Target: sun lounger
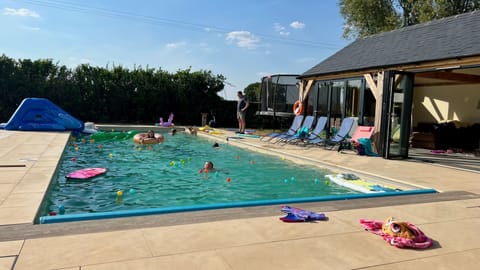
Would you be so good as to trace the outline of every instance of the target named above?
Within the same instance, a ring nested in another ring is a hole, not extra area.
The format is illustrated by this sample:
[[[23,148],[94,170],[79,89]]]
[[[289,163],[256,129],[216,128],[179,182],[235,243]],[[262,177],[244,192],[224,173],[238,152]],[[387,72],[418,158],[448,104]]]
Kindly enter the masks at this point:
[[[274,139],[278,138],[279,136],[283,136],[287,135],[290,136],[296,134],[296,133],[300,127],[301,127],[304,116],[302,115],[297,115],[293,120],[293,121],[290,128],[285,132],[281,133],[271,133],[265,136],[260,139],[262,141],[271,141]]]
[[[307,142],[318,139],[321,133],[325,130],[328,119],[327,117],[323,116],[322,116],[318,118],[315,128],[310,132],[307,138],[305,138],[304,142]]]
[[[308,141],[308,143],[313,144],[323,144],[326,146],[330,146],[332,147],[338,145],[348,138],[349,133],[352,128],[355,121],[354,118],[351,117],[343,119],[340,128],[336,134],[331,138],[328,139],[316,138]]]
[[[297,142],[306,137],[309,133],[312,126],[314,120],[314,116],[306,116],[304,120],[302,125],[295,134],[291,135],[279,135],[276,141],[277,142],[286,144],[287,143]]]
[[[361,138],[365,138],[370,139],[374,131],[375,127],[373,126],[358,126],[355,130],[354,135],[353,133],[352,138],[346,140],[341,143],[340,142],[340,146],[338,150],[339,152],[344,149],[352,149],[352,144],[358,144],[359,142],[358,140]]]

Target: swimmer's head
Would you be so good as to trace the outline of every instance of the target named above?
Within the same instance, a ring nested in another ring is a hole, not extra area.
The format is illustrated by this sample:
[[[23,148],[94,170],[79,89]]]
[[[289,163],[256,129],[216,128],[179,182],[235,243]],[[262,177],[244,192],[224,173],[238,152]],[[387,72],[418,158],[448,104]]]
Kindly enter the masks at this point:
[[[215,148],[220,146],[219,145],[219,144],[215,142],[215,143],[211,146]]]
[[[212,162],[210,161],[206,161],[204,165],[204,169],[210,170],[213,169],[214,166]]]

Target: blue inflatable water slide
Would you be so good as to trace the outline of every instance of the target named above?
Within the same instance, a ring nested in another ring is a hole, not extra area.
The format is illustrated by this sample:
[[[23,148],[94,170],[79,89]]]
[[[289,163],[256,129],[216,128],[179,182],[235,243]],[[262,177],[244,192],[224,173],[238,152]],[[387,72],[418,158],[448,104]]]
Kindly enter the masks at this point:
[[[0,124],[0,128],[8,130],[37,131],[64,131],[68,130],[81,132],[84,128],[84,123],[69,114],[53,103],[49,100],[44,98],[25,98],[13,114],[7,123]]]

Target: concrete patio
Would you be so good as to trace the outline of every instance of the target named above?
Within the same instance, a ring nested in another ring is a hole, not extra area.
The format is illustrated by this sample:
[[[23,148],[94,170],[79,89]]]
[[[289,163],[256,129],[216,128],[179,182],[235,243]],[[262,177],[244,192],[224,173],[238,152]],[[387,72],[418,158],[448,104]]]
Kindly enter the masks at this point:
[[[297,223],[284,223],[278,219],[282,214],[278,205],[246,208],[237,208],[96,221],[89,221],[60,224],[34,225],[33,220],[69,138],[69,132],[25,132],[0,130],[0,269],[77,269],[273,269],[277,268],[306,269],[475,269],[480,255],[480,178],[478,173],[436,166],[432,164],[359,156],[352,153],[343,154],[317,147],[304,147],[293,145],[281,146],[263,142],[255,138],[225,139],[236,135],[228,131],[221,135],[199,134],[217,141],[285,157],[293,162],[313,164],[339,171],[346,170],[408,184],[435,189],[441,193],[410,196],[301,204],[295,205],[312,211],[323,212],[329,217],[328,221]],[[388,215],[412,222],[435,241],[433,247],[425,250],[399,249],[389,245],[378,236],[364,231],[359,222],[360,218],[384,220]]]

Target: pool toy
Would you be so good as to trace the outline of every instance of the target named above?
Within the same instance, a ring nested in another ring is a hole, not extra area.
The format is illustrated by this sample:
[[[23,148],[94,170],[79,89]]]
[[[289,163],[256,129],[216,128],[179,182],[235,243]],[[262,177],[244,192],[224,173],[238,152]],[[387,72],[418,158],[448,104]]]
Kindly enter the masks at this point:
[[[148,134],[146,133],[138,133],[133,137],[133,141],[138,144],[156,144],[164,142],[164,136],[160,134],[156,133],[155,134],[155,138],[148,138]]]
[[[133,138],[139,131],[132,130],[130,131],[125,131],[127,132],[119,131],[99,131],[93,134],[89,135],[89,138],[97,142],[105,141],[118,140],[129,140]]]
[[[84,129],[84,123],[71,115],[47,99],[43,98],[25,98],[18,107],[7,123],[0,124],[0,128],[3,128],[7,130],[40,131],[62,131],[69,130],[78,132],[82,132]]]
[[[197,129],[200,131],[204,131],[203,132],[215,135],[224,134],[224,132],[220,130],[212,128],[208,125],[206,125]]]
[[[384,186],[372,183],[367,181],[360,178],[354,174],[338,174],[334,175],[324,175],[327,179],[337,184],[351,189],[357,191],[364,193],[372,193],[385,192],[400,191],[400,189]]]
[[[322,213],[318,213],[305,210],[299,208],[293,207],[286,205],[285,205],[281,207],[281,211],[288,214],[284,217],[282,217],[279,219],[285,222],[303,222],[319,220],[325,220],[328,218]]]
[[[170,127],[174,126],[173,120],[174,116],[174,112],[170,113],[168,120],[166,121],[167,122],[163,121],[163,117],[160,117],[159,119],[159,123],[157,125],[165,127]]]
[[[372,220],[360,219],[360,222],[364,229],[370,232],[383,237],[386,242],[398,248],[407,248],[424,249],[430,247],[433,243],[432,239],[426,236],[418,227],[414,225],[409,222],[401,222],[396,220],[392,217],[388,217],[384,222],[376,220]]]
[[[260,135],[250,134],[245,133],[245,134],[238,133],[237,135],[236,133],[236,136],[247,137],[254,138],[258,138],[262,137]]]
[[[60,215],[64,215],[65,213],[65,207],[62,203],[60,206],[59,204],[59,208],[58,212]]]
[[[98,128],[96,126],[93,122],[85,122],[84,125],[84,130],[83,128],[82,132],[88,134],[93,134],[97,132],[98,132]]]
[[[105,168],[83,168],[85,169],[78,170],[70,173],[65,176],[68,180],[73,179],[87,179],[106,173],[107,169]]]

